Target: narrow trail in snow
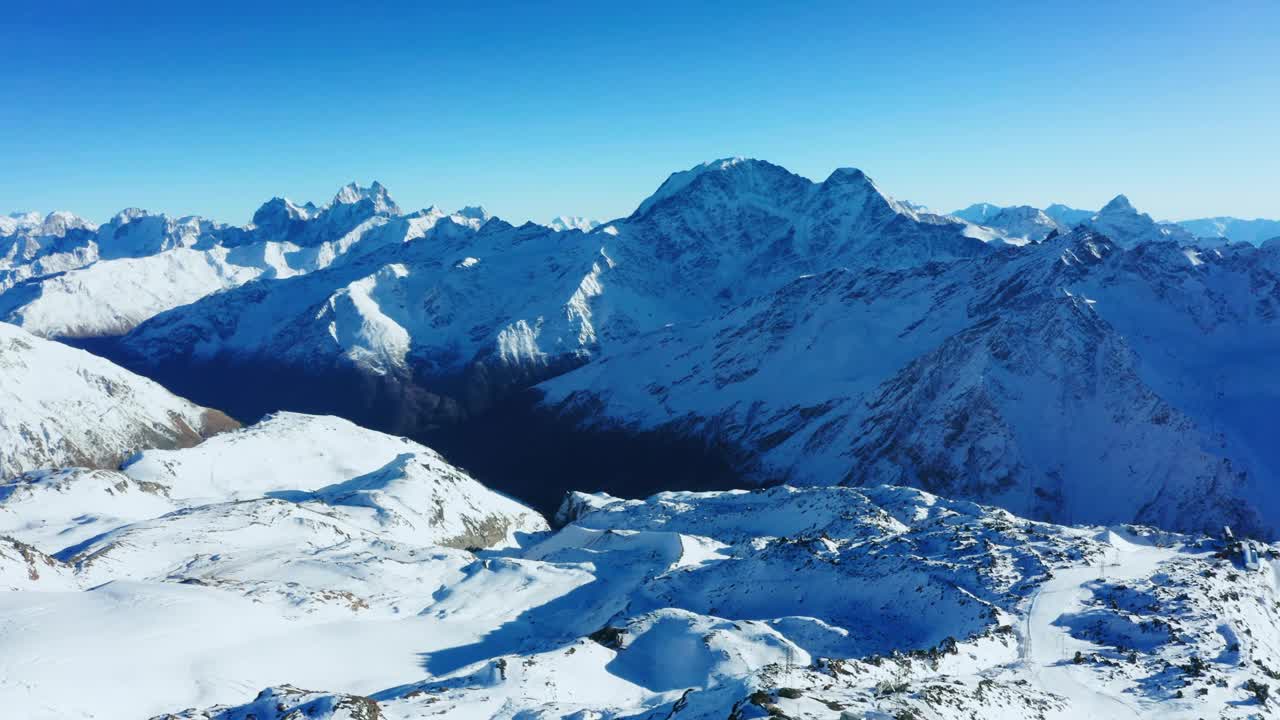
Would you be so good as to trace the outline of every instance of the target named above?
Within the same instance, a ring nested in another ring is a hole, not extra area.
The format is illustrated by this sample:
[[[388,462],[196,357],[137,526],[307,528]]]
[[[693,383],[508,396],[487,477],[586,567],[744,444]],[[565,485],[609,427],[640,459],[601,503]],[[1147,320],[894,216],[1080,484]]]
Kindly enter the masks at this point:
[[[1080,717],[1087,714],[1095,718],[1143,718],[1138,707],[1108,690],[1105,686],[1089,684],[1077,677],[1079,669],[1066,659],[1076,650],[1087,652],[1093,648],[1092,644],[1072,638],[1067,630],[1054,624],[1062,617],[1081,608],[1084,600],[1093,593],[1086,585],[1100,577],[1100,569],[1095,566],[1060,571],[1036,591],[1023,621],[1020,656],[1028,670],[1047,690],[1067,698],[1069,705],[1064,717]],[[1115,549],[1115,564],[1104,558],[1106,577],[1113,580],[1136,578],[1149,573],[1161,562],[1169,557],[1172,551],[1133,544],[1109,532],[1109,541]]]

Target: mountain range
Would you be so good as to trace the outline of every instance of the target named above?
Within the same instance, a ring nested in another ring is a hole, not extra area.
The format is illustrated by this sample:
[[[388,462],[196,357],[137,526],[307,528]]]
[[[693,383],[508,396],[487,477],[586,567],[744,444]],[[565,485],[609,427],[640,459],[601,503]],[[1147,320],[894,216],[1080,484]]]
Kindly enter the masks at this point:
[[[178,232],[99,229],[97,246],[159,264],[182,251],[202,254],[274,244],[327,251],[305,271],[271,272],[155,314],[120,337],[80,342],[183,395],[251,421],[277,409],[340,414],[365,425],[430,441],[503,487],[549,510],[570,486],[543,435],[588,432],[676,438],[712,453],[734,483],[905,484],[1001,506],[1049,522],[1151,522],[1171,529],[1204,531],[1227,523],[1269,536],[1278,530],[1280,462],[1261,420],[1280,407],[1280,390],[1259,365],[1279,346],[1280,245],[1201,247],[1189,233],[1157,223],[1119,196],[1071,230],[1036,208],[974,207],[953,218],[918,212],[886,195],[862,172],[844,168],[818,184],[766,162],[727,158],[673,174],[631,215],[585,232],[506,223],[477,210],[401,214],[383,187],[347,186],[324,208],[272,199],[245,229],[216,228],[216,241]],[[105,296],[133,302],[132,279],[102,260],[51,279],[24,281],[0,296],[17,308],[7,317],[44,334],[69,323],[40,323],[40,317],[83,318],[88,293],[63,302],[67,275],[97,273],[117,284]],[[515,442],[505,467],[476,441],[503,413],[559,430]],[[639,451],[618,453],[601,474],[617,474]]]
[[[515,226],[480,209],[403,211],[381,184],[345,186],[325,205],[270,199],[245,227],[127,210],[100,226],[66,213],[0,218],[0,708],[24,718],[334,719],[483,718],[1251,718],[1273,713],[1280,648],[1280,460],[1273,438],[1280,388],[1270,363],[1280,350],[1280,245],[1260,223],[1158,223],[1120,195],[1097,211],[979,204],[946,216],[890,197],[862,171],[845,167],[816,182],[759,159],[724,158],[672,174],[628,216],[603,223],[572,217]]]

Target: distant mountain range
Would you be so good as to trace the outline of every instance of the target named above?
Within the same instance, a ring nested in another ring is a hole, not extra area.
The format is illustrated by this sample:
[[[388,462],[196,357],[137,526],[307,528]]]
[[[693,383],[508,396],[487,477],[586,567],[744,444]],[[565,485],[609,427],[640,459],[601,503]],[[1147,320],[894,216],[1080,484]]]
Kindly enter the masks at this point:
[[[1237,242],[1259,245],[1272,238],[1280,237],[1280,220],[1246,220],[1229,217],[1204,218],[1174,222],[1155,222],[1147,215],[1138,213],[1124,195],[1119,195],[1097,212],[1072,208],[1057,203],[1041,210],[1030,206],[1001,207],[987,203],[978,203],[950,214],[955,217],[977,225],[990,227],[1017,238],[1041,239],[1051,230],[1067,231],[1083,223],[1103,232],[1110,232],[1119,241],[1131,244],[1145,240],[1171,240],[1183,243],[1213,246]]]

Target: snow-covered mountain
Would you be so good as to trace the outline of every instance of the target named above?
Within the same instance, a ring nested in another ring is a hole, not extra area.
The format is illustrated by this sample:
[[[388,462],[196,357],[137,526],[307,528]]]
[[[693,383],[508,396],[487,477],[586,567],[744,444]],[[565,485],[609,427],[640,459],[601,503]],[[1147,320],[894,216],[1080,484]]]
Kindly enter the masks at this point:
[[[184,368],[201,367],[200,384],[213,378],[221,401],[229,384],[243,387],[246,374],[271,380],[252,383],[251,398],[231,398],[229,407],[250,416],[312,394],[298,389],[301,381],[334,374],[349,378],[353,396],[317,399],[328,406],[299,404],[295,410],[340,411],[387,428],[408,431],[482,410],[504,393],[579,366],[608,346],[669,324],[703,317],[775,288],[797,275],[837,265],[903,268],[991,253],[991,247],[966,236],[961,222],[916,213],[881,193],[860,170],[840,170],[818,184],[763,161],[734,159],[708,163],[670,177],[634,214],[587,233],[563,233],[530,223],[516,228],[501,221],[436,223],[415,239],[356,256],[304,277],[255,282],[161,314],[138,327],[122,341],[127,365],[180,382],[197,377]],[[200,397],[199,383],[180,386]]]
[[[951,216],[979,225],[985,225],[989,219],[998,214],[1006,208],[983,202],[984,203],[976,203],[965,208],[950,213]]]
[[[1041,241],[1051,230],[1065,232],[1081,224],[1085,224],[1111,237],[1114,241],[1126,246],[1148,241],[1172,241],[1204,247],[1220,246],[1233,242],[1246,242],[1256,246],[1273,237],[1280,237],[1280,221],[1262,219],[1244,220],[1227,216],[1170,222],[1156,222],[1148,215],[1138,212],[1124,195],[1119,195],[1097,212],[1076,209],[1056,203],[1042,210],[1028,206],[1002,207],[983,202],[952,212],[951,216],[981,227],[989,228],[1013,240]]]
[[[17,283],[31,277],[61,272],[83,266],[97,259],[97,249],[94,240],[96,229],[92,224],[68,212],[59,211],[43,216],[37,213],[16,213],[0,219],[0,294]]]
[[[1046,214],[1043,210],[1030,206],[1020,206],[998,207],[983,202],[955,212],[951,215],[973,224],[996,231],[1002,240],[1009,244],[1021,245],[1030,242],[1039,242],[1053,232],[1063,232],[1069,229]]]
[[[1062,522],[1142,521],[1177,528],[1210,529],[1226,522],[1274,535],[1280,513],[1279,462],[1262,418],[1280,407],[1280,389],[1258,363],[1280,348],[1280,248],[1196,253],[1172,243],[1145,244],[1127,251],[1084,229],[1037,245],[956,263],[901,271],[837,269],[801,278],[717,316],[662,328],[606,353],[592,364],[541,385],[547,405],[594,423],[645,430],[675,429],[737,447],[755,477],[816,484],[906,483],[951,496],[993,502],[1031,516]]]
[[[1178,224],[1201,241],[1246,242],[1255,245],[1260,245],[1271,238],[1280,237],[1280,220],[1258,219],[1243,219],[1225,216],[1179,221]]]
[[[446,214],[433,208],[403,217],[383,186],[376,182],[367,189],[351,184],[341,189],[329,204],[299,206],[284,198],[272,198],[255,213],[252,224],[244,228],[222,225],[197,217],[172,218],[136,209],[125,210],[97,229],[71,216],[0,236],[0,281],[0,318],[46,337],[91,337],[121,335],[155,314],[257,278],[286,278],[325,267],[352,250],[368,251],[385,244],[409,241]]]
[[[77,465],[112,467],[142,448],[186,446],[200,442],[206,436],[235,427],[236,423],[218,411],[200,407],[173,395],[153,381],[128,372],[94,355],[34,336],[10,324],[0,322],[0,479],[38,468]]]
[[[589,232],[602,225],[601,221],[580,216],[568,216],[562,215],[556,217],[546,224],[549,228],[559,231],[578,230],[585,232]]]
[[[1196,237],[1180,226],[1169,223],[1157,223],[1147,214],[1138,212],[1125,195],[1118,195],[1085,222],[1090,227],[1106,235],[1121,246],[1129,247],[1146,242],[1175,242],[1183,244],[1193,244]]]
[[[516,545],[473,551],[391,540],[377,524],[355,523],[324,499],[278,491],[249,500],[263,485],[238,467],[253,460],[310,489],[327,480],[288,465],[302,447],[272,457],[269,448],[295,446],[295,424],[330,421],[286,416],[222,438],[232,469],[209,483],[203,459],[169,465],[201,447],[150,459],[177,486],[244,493],[139,520],[67,547],[48,528],[16,529],[0,543],[0,581],[16,589],[0,596],[0,703],[23,718],[262,718],[580,717],[794,717],[1065,718],[1074,717],[1247,718],[1271,708],[1265,686],[1280,663],[1276,546],[1250,545],[1263,555],[1253,567],[1237,549],[1211,540],[1134,528],[1062,528],[905,488],[774,488],[749,492],[665,493],[640,502],[579,493],[565,500],[560,531],[515,535]],[[331,468],[348,461],[367,468],[362,449],[400,440],[356,439],[332,426]],[[93,493],[40,488],[64,504],[63,515],[99,512]],[[469,496],[485,508],[500,499],[480,489]],[[0,494],[0,518],[16,496]],[[434,471],[411,481],[429,489]]]
[[[1274,714],[1280,676],[1280,241],[1213,246],[1138,213],[1123,198],[1067,223],[1064,209],[976,207],[946,218],[885,196],[863,172],[839,169],[821,183],[758,160],[724,159],[673,174],[628,217],[593,227],[512,226],[478,208],[403,214],[379,184],[345,187],[325,206],[272,199],[242,228],[126,211],[99,228],[63,215],[0,222],[0,309],[28,329],[0,323],[0,713],[29,719],[406,720],[419,718],[1255,718]],[[573,487],[558,512],[555,530],[536,512],[409,437],[368,430],[350,420],[467,447],[469,460],[502,457],[520,478],[496,478],[541,506],[558,488]],[[169,386],[258,423],[238,429],[223,415],[181,399],[106,360],[31,334],[99,336],[132,329],[118,342],[93,346]],[[705,471],[753,488],[622,499],[596,490],[619,485],[628,498]],[[525,459],[525,448],[560,457],[558,474]]]
[[[1060,203],[1054,203],[1044,208],[1044,212],[1056,222],[1065,227],[1072,228],[1087,220],[1095,214],[1092,211],[1074,208]]]
[[[390,237],[303,276],[259,279],[158,315],[127,334],[113,356],[181,393],[249,418],[277,409],[337,413],[380,429],[420,436],[485,412],[522,388],[543,382],[544,405],[580,426],[687,437],[725,449],[731,465],[751,479],[826,484],[897,483],[996,504],[1036,518],[1060,522],[1144,522],[1200,531],[1225,523],[1273,534],[1280,516],[1279,459],[1259,418],[1280,409],[1280,393],[1258,364],[1280,345],[1276,316],[1277,263],[1274,248],[1194,249],[1119,197],[1071,234],[1035,208],[981,208],[985,222],[1007,219],[1000,244],[969,238],[973,224],[918,212],[884,195],[860,170],[839,170],[818,184],[766,162],[728,158],[674,174],[630,216],[585,233],[510,225],[479,211],[383,219]],[[286,208],[288,217],[315,218],[316,208]],[[384,205],[376,192],[361,200],[371,212]]]

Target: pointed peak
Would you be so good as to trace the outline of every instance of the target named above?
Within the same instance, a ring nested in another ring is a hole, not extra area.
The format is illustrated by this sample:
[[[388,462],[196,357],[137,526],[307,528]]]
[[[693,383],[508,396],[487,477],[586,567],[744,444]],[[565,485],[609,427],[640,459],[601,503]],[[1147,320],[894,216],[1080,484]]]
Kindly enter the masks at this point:
[[[315,209],[313,204],[309,203],[305,206],[299,206],[286,198],[277,196],[262,204],[254,214],[251,223],[256,227],[264,228],[269,227],[278,231],[284,231],[286,223],[296,220],[308,220]]]
[[[1099,212],[1102,213],[1113,213],[1122,212],[1127,213],[1136,211],[1128,198],[1123,194],[1119,194],[1104,206]]]
[[[354,204],[367,196],[367,191],[363,189],[355,182],[351,182],[341,188],[334,197],[332,202],[336,205],[341,204]]]
[[[834,170],[825,182],[825,184],[844,183],[867,183],[874,184],[868,176],[861,169],[850,167],[842,167]]]

